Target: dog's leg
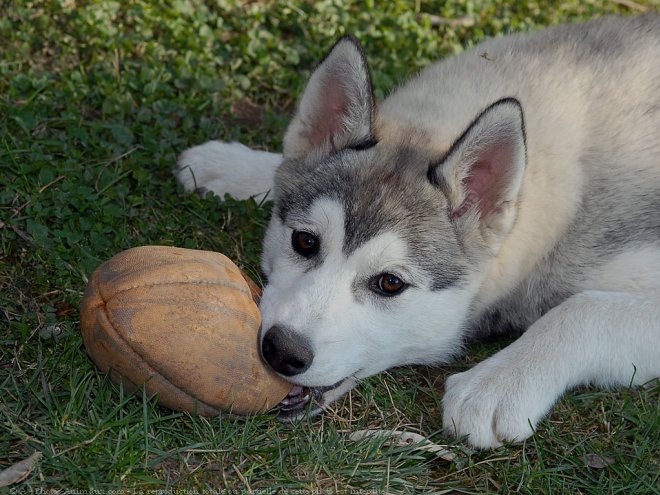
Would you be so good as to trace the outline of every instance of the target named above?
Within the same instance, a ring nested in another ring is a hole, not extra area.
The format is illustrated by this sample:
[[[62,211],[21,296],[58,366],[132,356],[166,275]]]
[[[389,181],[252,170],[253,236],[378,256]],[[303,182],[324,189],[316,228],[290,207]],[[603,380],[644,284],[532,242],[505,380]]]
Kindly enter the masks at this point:
[[[445,430],[458,436],[469,435],[468,441],[474,446],[484,448],[497,446],[508,441],[520,441],[531,436],[536,425],[565,391],[574,386],[590,383],[607,386],[639,385],[660,376],[660,289],[636,292],[585,291],[570,298],[547,313],[534,324],[514,343],[468,371],[447,378],[443,403],[444,415],[443,419]]]
[[[193,147],[183,152],[179,157],[175,174],[178,180],[187,191],[197,191],[203,194],[209,191],[221,197],[228,193],[236,199],[245,199],[252,197],[263,199],[273,187],[275,172],[283,157],[279,154],[253,150],[239,143],[228,143],[217,141],[210,141],[204,144]]]

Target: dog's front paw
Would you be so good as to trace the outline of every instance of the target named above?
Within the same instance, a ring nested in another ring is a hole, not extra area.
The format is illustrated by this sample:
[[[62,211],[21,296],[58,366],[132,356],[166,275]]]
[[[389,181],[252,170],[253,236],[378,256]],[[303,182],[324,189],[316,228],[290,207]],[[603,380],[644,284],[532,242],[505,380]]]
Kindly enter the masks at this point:
[[[502,360],[496,355],[465,372],[448,377],[445,384],[445,394],[443,398],[443,427],[448,434],[458,437],[467,436],[468,443],[478,448],[490,448],[499,446],[506,442],[521,441],[531,436],[537,423],[542,419],[557,398],[554,390],[549,390],[545,379],[533,371]]]
[[[187,191],[198,191],[204,195],[210,191],[223,198],[226,193],[237,199],[246,199],[250,197],[264,197],[273,187],[275,170],[281,161],[281,155],[267,152],[253,150],[239,143],[228,143],[217,141],[211,141],[204,144],[190,148],[181,154],[174,172],[177,179]]]

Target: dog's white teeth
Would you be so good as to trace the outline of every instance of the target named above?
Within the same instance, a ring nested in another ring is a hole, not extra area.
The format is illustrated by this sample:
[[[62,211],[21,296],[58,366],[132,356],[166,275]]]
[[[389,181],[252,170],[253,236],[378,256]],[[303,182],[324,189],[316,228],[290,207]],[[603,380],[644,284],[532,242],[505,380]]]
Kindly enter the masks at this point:
[[[304,387],[300,385],[294,385],[290,392],[289,392],[288,396],[297,396],[302,394],[304,390]]]
[[[291,409],[302,408],[310,401],[311,397],[311,389],[299,385],[295,385],[286,397],[280,402],[279,407],[284,410]]]

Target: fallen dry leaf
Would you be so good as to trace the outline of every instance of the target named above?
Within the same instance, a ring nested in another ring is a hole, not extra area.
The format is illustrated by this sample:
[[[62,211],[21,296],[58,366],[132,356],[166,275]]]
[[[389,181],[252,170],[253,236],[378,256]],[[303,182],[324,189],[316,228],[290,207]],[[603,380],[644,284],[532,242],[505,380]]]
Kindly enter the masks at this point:
[[[397,430],[389,430],[369,429],[367,430],[359,430],[354,432],[349,435],[350,441],[358,441],[367,438],[389,438],[396,442],[396,446],[414,446],[414,450],[424,451],[433,453],[444,460],[453,461],[456,455],[444,447],[432,442],[425,437],[421,435],[414,433]],[[392,442],[387,443],[392,445]]]
[[[41,452],[36,451],[26,459],[18,462],[0,472],[0,487],[5,487],[19,482],[25,479],[33,470],[41,456]]]
[[[237,122],[248,125],[260,125],[263,121],[265,112],[263,107],[255,103],[248,99],[243,99],[237,101],[232,104],[231,111]]]
[[[615,459],[612,457],[603,456],[596,454],[590,453],[592,454],[587,454],[586,459],[586,463],[588,467],[599,469],[602,469],[610,465],[615,463]]]

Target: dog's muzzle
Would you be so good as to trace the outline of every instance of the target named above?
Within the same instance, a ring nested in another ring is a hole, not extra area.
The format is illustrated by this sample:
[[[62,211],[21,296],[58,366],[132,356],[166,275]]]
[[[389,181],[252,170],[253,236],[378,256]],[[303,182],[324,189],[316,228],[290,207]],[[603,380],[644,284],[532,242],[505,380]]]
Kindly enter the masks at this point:
[[[263,359],[278,373],[286,378],[295,376],[303,373],[311,366],[314,355],[308,342],[304,337],[285,327],[274,325],[264,334],[260,348]],[[279,418],[285,421],[291,421],[316,415],[323,411],[327,406],[341,397],[357,384],[357,380],[352,376],[341,380],[333,385],[321,387],[309,387],[296,384],[285,398],[278,404]]]

